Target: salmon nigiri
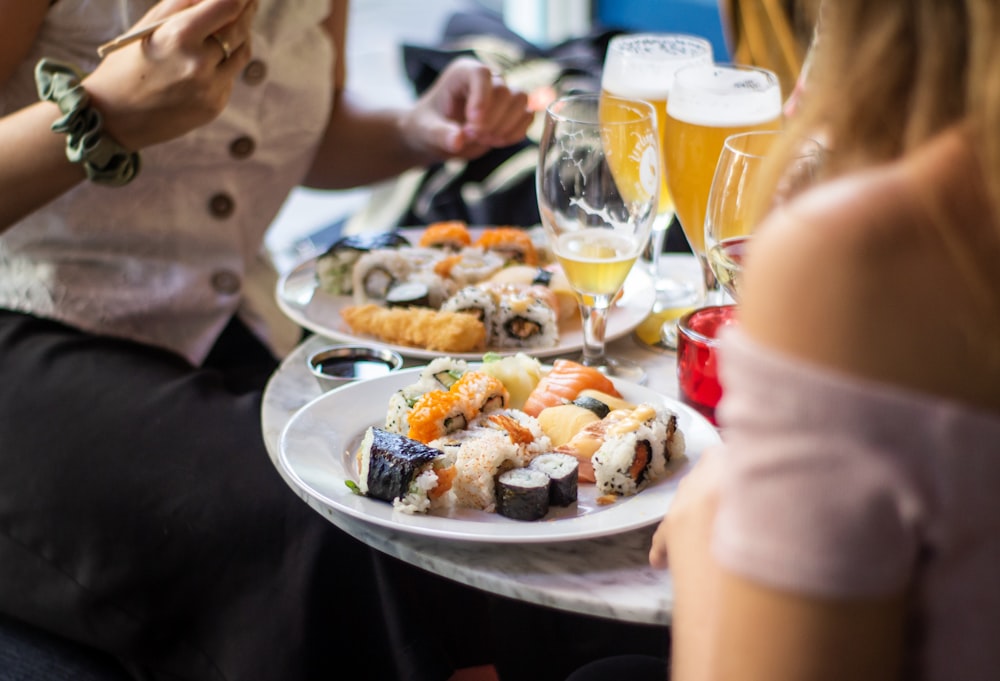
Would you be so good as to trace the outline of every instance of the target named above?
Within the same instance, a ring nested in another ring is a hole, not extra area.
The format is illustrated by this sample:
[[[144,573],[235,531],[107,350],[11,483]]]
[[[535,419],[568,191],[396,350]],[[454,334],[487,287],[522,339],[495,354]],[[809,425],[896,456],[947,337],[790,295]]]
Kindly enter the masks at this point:
[[[583,389],[595,389],[616,397],[621,397],[610,379],[595,368],[585,366],[575,361],[564,359],[556,359],[551,371],[542,378],[528,397],[522,409],[525,413],[536,417],[544,408],[570,402],[576,398]]]

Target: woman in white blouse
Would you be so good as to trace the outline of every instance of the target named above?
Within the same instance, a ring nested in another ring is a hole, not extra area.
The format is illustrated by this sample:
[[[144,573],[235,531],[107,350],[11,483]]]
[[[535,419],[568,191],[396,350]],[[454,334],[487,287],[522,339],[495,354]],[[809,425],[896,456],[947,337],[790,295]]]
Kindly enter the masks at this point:
[[[474,158],[490,148],[520,141],[531,119],[523,93],[513,92],[476,61],[457,60],[409,110],[366,112],[345,91],[343,52],[348,2],[331,0],[0,0],[0,414],[0,527],[0,611],[118,655],[130,669],[154,678],[238,679],[392,678],[417,657],[433,659],[431,646],[416,655],[411,632],[386,614],[378,588],[425,589],[415,571],[390,566],[309,509],[285,487],[264,452],[259,423],[260,392],[277,359],[298,339],[298,330],[280,326],[261,254],[264,232],[293,186],[339,188],[366,184],[447,157]],[[166,19],[151,35],[99,57],[97,47],[135,26]],[[442,663],[428,678],[447,678],[451,668]]]

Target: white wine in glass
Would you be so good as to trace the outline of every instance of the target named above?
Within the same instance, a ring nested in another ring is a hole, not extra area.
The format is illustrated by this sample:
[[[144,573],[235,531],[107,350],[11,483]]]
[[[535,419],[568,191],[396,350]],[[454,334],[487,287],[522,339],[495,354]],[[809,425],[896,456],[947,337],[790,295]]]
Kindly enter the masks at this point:
[[[602,70],[602,91],[608,95],[645,100],[651,103],[656,111],[662,157],[671,152],[664,141],[666,109],[675,71],[687,66],[712,63],[712,47],[709,41],[698,36],[664,33],[642,33],[615,36],[609,43]],[[698,295],[698,289],[691,283],[659,274],[660,256],[667,230],[674,217],[674,204],[666,184],[666,175],[662,172],[659,204],[648,247],[649,268],[656,290],[656,302],[658,308],[669,308],[691,303]]]
[[[546,112],[536,179],[540,215],[548,242],[579,298],[584,340],[581,363],[598,368],[607,375],[640,382],[645,381],[645,371],[634,363],[605,356],[605,328],[610,307],[647,242],[658,205],[660,184],[659,144],[653,107],[648,102],[594,93],[564,97],[550,104]]]
[[[782,126],[782,101],[779,81],[772,72],[754,67],[728,64],[686,67],[677,72],[667,109],[665,145],[671,150],[666,159],[668,185],[675,201],[677,216],[690,246],[701,264],[704,281],[705,303],[718,302],[718,283],[708,263],[704,240],[706,211],[709,193],[722,147],[727,137],[736,133],[760,130],[779,130]]]
[[[819,143],[808,138],[795,144],[796,151],[784,173],[784,181],[770,194],[761,186],[769,153],[784,133],[777,131],[757,131],[736,134],[726,138],[720,155],[709,195],[704,230],[707,261],[719,283],[736,301],[740,301],[740,285],[745,251],[761,216],[771,209],[803,189],[813,181],[821,163],[823,150]]]

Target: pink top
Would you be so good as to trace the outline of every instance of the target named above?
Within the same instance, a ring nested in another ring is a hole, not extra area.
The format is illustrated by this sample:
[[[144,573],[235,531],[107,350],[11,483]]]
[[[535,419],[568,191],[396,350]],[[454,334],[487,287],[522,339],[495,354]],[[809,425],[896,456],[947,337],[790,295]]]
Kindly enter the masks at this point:
[[[726,332],[721,368],[726,394],[718,413],[725,430],[725,455],[729,457],[714,541],[715,554],[727,569],[768,586],[825,597],[866,597],[913,591],[905,679],[994,679],[1000,677],[1000,416],[943,399],[843,375],[763,348],[735,329]]]

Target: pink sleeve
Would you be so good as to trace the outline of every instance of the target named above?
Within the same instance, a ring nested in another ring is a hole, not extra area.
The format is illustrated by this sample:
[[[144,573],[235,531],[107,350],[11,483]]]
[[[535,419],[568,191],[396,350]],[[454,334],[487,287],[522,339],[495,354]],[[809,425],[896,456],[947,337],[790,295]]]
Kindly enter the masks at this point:
[[[725,397],[718,416],[724,428],[726,468],[714,541],[715,555],[728,570],[770,586],[830,597],[861,597],[897,593],[911,579],[920,542],[919,535],[926,504],[918,479],[923,444],[904,403],[848,378],[768,352],[735,330],[727,336],[722,362]]]

